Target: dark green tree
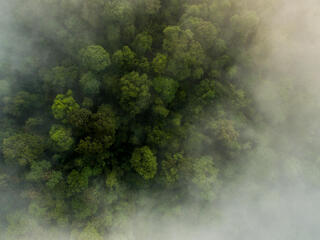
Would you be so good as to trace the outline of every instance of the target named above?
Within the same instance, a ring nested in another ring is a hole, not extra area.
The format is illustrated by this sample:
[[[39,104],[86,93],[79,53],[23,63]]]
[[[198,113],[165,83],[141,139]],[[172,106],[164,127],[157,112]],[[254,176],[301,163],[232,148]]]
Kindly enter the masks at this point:
[[[81,77],[80,82],[79,82],[81,87],[84,94],[90,96],[94,96],[98,94],[99,92],[100,86],[100,82],[97,78],[92,72],[88,72]]]
[[[2,152],[5,160],[7,164],[18,164],[24,166],[32,163],[40,159],[45,149],[44,141],[42,137],[34,135],[22,133],[19,133],[4,139],[2,145]]]

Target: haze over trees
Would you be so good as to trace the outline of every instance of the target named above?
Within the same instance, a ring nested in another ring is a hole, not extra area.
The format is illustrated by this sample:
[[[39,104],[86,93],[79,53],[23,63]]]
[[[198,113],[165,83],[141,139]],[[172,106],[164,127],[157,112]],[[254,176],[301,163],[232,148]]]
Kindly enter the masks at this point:
[[[143,207],[144,203],[138,200],[144,194],[161,201],[153,209],[164,215],[188,201],[198,201],[202,204],[213,203],[219,196],[219,192],[229,175],[224,171],[242,155],[252,150],[254,143],[253,137],[245,131],[248,124],[254,122],[255,111],[248,93],[250,79],[246,78],[253,64],[248,52],[259,25],[259,16],[242,1],[234,0],[117,0],[87,0],[72,1],[56,0],[46,1],[26,0],[22,5],[14,1],[15,26],[32,50],[23,52],[19,63],[10,60],[10,48],[7,52],[8,61],[0,62],[0,124],[1,128],[0,189],[2,193],[11,193],[14,188],[15,206],[4,200],[5,208],[0,210],[0,222],[4,230],[4,239],[23,239],[29,231],[22,226],[33,224],[28,216],[42,221],[35,223],[35,228],[48,225],[67,230],[78,240],[96,240],[108,235],[112,228],[123,226],[137,207]]]

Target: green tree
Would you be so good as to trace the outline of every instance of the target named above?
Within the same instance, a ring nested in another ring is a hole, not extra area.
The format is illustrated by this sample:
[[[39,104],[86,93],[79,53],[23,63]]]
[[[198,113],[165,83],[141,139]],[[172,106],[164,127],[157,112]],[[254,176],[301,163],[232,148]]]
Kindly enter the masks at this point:
[[[152,85],[154,89],[165,103],[169,103],[174,99],[176,91],[177,91],[179,84],[178,82],[170,78],[160,77],[158,77],[153,79]]]
[[[33,132],[35,132],[43,129],[45,124],[44,123],[44,119],[40,117],[30,117],[30,119],[29,117],[25,123],[25,127],[26,131]]]
[[[114,170],[108,172],[106,179],[106,185],[107,189],[114,190],[118,189],[120,186],[119,176],[118,176],[119,174],[117,170],[116,169],[112,169]]]
[[[169,153],[165,154],[165,158],[163,162],[162,160],[161,167],[165,178],[165,182],[169,185],[171,185],[175,183],[179,180],[181,172],[180,169],[183,163],[184,159],[184,158],[183,154],[180,153],[168,154]]]
[[[204,79],[196,86],[195,87],[195,94],[193,99],[191,100],[198,105],[203,106],[205,106],[210,103],[215,99],[216,95],[215,85],[215,81],[208,79]]]
[[[158,13],[159,9],[160,11],[161,5],[161,0],[143,0],[143,4],[142,6],[144,10],[145,8],[146,13],[149,14],[154,14]]]
[[[88,188],[89,180],[89,176],[90,178],[92,174],[92,170],[88,167],[86,167],[80,172],[76,170],[72,170],[72,172],[68,175],[67,180],[67,182],[69,186],[69,191],[71,194],[75,193],[79,193],[83,191]]]
[[[156,175],[157,169],[157,160],[153,153],[148,146],[143,146],[145,147],[137,148],[133,151],[132,156],[130,161],[132,166],[135,171],[145,179],[147,180],[152,179]]]
[[[83,220],[93,215],[97,212],[98,208],[97,204],[90,204],[90,202],[86,201],[88,199],[84,199],[84,196],[80,196],[82,197],[77,197],[73,198],[71,204],[75,219],[79,220]]]
[[[163,30],[164,35],[163,46],[164,51],[168,54],[169,58],[168,62],[167,71],[171,76],[179,80],[183,80],[192,77],[198,79],[203,75],[203,66],[205,58],[205,54],[199,42],[195,41],[193,38],[193,33],[189,30],[183,30],[178,26],[169,26]]]
[[[195,160],[193,164],[193,169],[192,180],[191,178],[192,183],[196,185],[196,186],[199,191],[194,193],[199,195],[200,198],[206,200],[212,200],[216,197],[215,195],[217,192],[219,188],[220,183],[218,179],[218,170],[215,166],[213,160],[211,156],[203,156],[200,158]]]
[[[46,72],[43,77],[44,85],[44,90],[48,93],[59,93],[66,92],[67,90],[72,88],[78,75],[77,68],[75,67],[71,67],[57,66]]]
[[[89,69],[90,70],[98,72],[103,70],[110,65],[110,56],[108,52],[101,46],[97,45],[92,45],[87,47],[80,50],[79,54],[81,62],[85,68]]]
[[[138,75],[140,74],[136,72],[132,72],[127,74],[120,79],[120,102],[121,106],[124,110],[129,112],[130,114],[135,115],[141,112],[147,108],[150,102],[151,95],[150,90],[151,83],[146,74]]]
[[[155,127],[149,130],[147,136],[147,143],[151,145],[151,146],[160,147],[164,147],[169,141],[171,137],[169,133],[162,129],[158,126],[155,126]]]
[[[63,180],[63,176],[61,171],[51,171],[49,174],[46,184],[46,186],[51,189],[52,189],[56,186]]]
[[[90,96],[94,96],[98,94],[100,89],[100,81],[96,79],[98,78],[91,72],[88,72],[82,76],[79,82],[83,92],[85,93],[83,94]]]
[[[190,18],[185,19],[182,25],[183,29],[190,29],[194,35],[194,39],[198,41],[201,45],[203,49],[209,49],[216,44],[215,43],[218,34],[218,30],[217,29],[211,22],[203,20],[202,18],[192,17],[188,17]]]
[[[259,18],[255,12],[251,11],[247,11],[240,14],[236,14],[232,16],[230,20],[233,31],[233,34],[236,40],[241,42],[244,43],[247,41],[249,36],[254,33],[259,22]]]
[[[233,121],[226,119],[219,119],[215,121],[213,121],[209,124],[209,128],[214,134],[216,138],[220,141],[227,147],[230,149],[238,150],[240,147],[238,140],[239,136],[239,133],[235,128]]]
[[[117,1],[107,1],[105,2],[104,11],[104,17],[106,20],[115,22],[120,24],[124,24],[128,23],[133,20],[133,11],[134,7],[132,2],[128,0],[119,0]]]
[[[4,112],[12,116],[20,119],[29,115],[32,111],[33,110],[38,108],[40,104],[39,100],[37,95],[24,91],[20,91],[13,97],[9,97],[5,98],[5,103]]]
[[[79,235],[77,238],[77,240],[103,240],[103,239],[100,234],[99,234],[97,230],[93,225],[89,224],[84,229]]]
[[[78,145],[77,146],[76,151],[84,155],[98,154],[103,153],[104,147],[102,142],[101,142],[97,139],[95,139],[89,136],[88,135],[85,139],[81,139]]]
[[[145,32],[138,34],[135,39],[133,43],[133,48],[137,54],[138,53],[140,55],[144,55],[146,52],[151,51],[152,41],[152,36]]]
[[[68,121],[73,127],[78,129],[84,132],[88,130],[88,126],[92,116],[92,112],[89,110],[85,108],[77,108],[73,110],[68,114]]]
[[[118,69],[122,71],[129,71],[133,69],[134,69],[137,64],[136,54],[127,46],[124,46],[122,49],[115,52],[112,57],[112,62],[115,66]]]
[[[116,115],[115,113],[110,105],[102,105],[95,114],[92,115],[92,120],[89,126],[90,126],[94,133],[94,137],[103,144],[104,148],[108,148],[113,144],[117,127],[117,122]]]
[[[70,150],[74,143],[74,138],[73,140],[71,129],[68,129],[61,125],[53,125],[50,130],[50,138],[54,145],[58,152],[59,151],[64,152]]]
[[[166,55],[159,53],[157,53],[157,54],[154,58],[152,62],[153,70],[156,73],[160,74],[164,73],[167,66],[167,62],[168,60]]]
[[[40,136],[29,134],[19,133],[4,139],[2,145],[2,152],[5,160],[7,164],[18,164],[24,166],[40,159],[45,149],[44,140]]]
[[[63,122],[67,122],[68,115],[75,110],[79,109],[80,107],[78,103],[76,102],[72,96],[72,91],[70,90],[66,93],[68,94],[59,94],[57,95],[51,108],[54,116],[57,120],[62,120]]]
[[[152,111],[153,109],[153,113],[155,113],[155,115],[165,118],[169,115],[170,112],[165,106],[162,102],[163,101],[156,101],[158,102],[157,104],[153,106]]]
[[[51,167],[51,165],[48,161],[42,160],[44,161],[37,162],[33,162],[31,165],[31,171],[27,174],[26,179],[30,181],[39,181],[44,179],[45,178],[48,171]]]

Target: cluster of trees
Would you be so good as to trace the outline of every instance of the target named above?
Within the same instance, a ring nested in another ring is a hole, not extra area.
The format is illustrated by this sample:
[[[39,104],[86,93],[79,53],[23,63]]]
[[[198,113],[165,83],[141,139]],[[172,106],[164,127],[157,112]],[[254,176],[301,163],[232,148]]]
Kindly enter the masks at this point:
[[[244,77],[253,65],[248,50],[254,38],[259,22],[257,14],[248,8],[245,1],[233,0],[66,0],[27,0],[22,4],[18,3],[14,8],[15,26],[32,51],[24,50],[18,63],[8,49],[7,61],[1,62],[0,75],[0,124],[1,130],[0,186],[1,194],[12,196],[0,203],[0,220],[7,238],[22,239],[28,235],[28,228],[22,226],[32,218],[41,220],[41,224],[70,229],[77,240],[99,239],[113,228],[122,226],[137,207],[143,207],[140,196],[146,194],[156,200],[155,209],[163,214],[191,199],[206,203],[213,201],[217,198],[224,179],[230,176],[224,172],[225,166],[236,160],[238,156],[251,149],[253,144],[252,137],[245,130],[254,113],[246,89],[249,82]]]

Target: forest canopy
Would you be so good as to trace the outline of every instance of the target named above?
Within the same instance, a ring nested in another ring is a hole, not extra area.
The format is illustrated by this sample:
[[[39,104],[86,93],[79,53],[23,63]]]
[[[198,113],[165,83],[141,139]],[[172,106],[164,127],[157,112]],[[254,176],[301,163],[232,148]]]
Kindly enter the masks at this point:
[[[239,156],[251,152],[255,140],[245,131],[247,125],[252,125],[256,113],[248,90],[251,79],[247,77],[254,64],[249,53],[260,23],[258,14],[250,8],[246,0],[80,0],[76,1],[54,0],[25,0],[22,5],[20,1],[13,1],[14,28],[22,35],[25,47],[16,62],[13,49],[6,49],[6,59],[0,63],[0,143],[1,147],[0,168],[0,191],[13,197],[14,205],[9,198],[1,200],[0,218],[4,239],[25,239],[28,235],[26,224],[34,229],[48,225],[71,232],[76,240],[102,239],[115,227],[121,228],[138,207],[143,207],[140,197],[146,194],[153,199],[157,199],[153,209],[161,215],[175,212],[176,208],[189,201],[197,201],[205,205],[217,200],[224,182],[231,178],[227,171],[229,165],[237,161]]]

